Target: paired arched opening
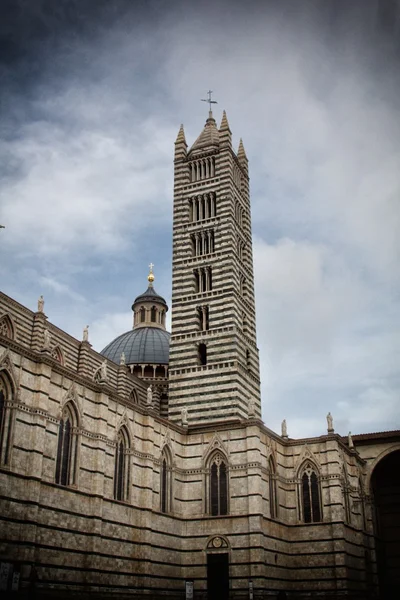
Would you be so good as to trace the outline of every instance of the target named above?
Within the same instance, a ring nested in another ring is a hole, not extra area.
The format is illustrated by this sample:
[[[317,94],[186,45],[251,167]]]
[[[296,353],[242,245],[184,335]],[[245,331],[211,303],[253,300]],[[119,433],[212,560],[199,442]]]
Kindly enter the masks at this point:
[[[308,523],[318,522],[322,521],[322,514],[321,499],[319,477],[319,473],[315,465],[309,461],[308,461],[300,471],[300,517],[303,522]]]
[[[68,402],[64,407],[62,411],[62,415],[59,426],[58,440],[56,461],[55,482],[65,486],[76,484],[77,462],[78,438],[78,414],[73,402]]]
[[[217,452],[211,456],[208,465],[209,476],[208,495],[208,512],[213,516],[220,516],[228,514],[228,463],[224,455],[220,452]]]

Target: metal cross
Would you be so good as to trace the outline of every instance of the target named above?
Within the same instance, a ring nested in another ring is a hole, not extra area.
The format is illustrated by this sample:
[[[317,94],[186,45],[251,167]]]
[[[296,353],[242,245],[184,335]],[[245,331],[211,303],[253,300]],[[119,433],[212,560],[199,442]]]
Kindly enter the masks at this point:
[[[151,263],[148,265],[150,269],[150,272],[154,271],[153,270],[154,265],[155,264]]]
[[[217,101],[212,100],[211,97],[211,96],[213,92],[214,91],[210,90],[206,93],[208,94],[208,99],[202,99],[200,100],[209,103],[209,110],[211,113],[212,109],[211,104],[217,104]]]

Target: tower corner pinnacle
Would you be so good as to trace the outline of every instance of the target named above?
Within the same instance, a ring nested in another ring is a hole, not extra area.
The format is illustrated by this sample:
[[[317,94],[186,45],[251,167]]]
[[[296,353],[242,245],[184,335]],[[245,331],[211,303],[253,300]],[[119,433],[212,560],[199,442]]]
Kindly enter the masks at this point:
[[[181,124],[179,129],[177,137],[175,142],[176,146],[178,144],[183,144],[186,148],[187,146],[187,145],[185,137],[184,128],[183,124]]]
[[[178,161],[185,160],[187,154],[187,143],[185,137],[184,129],[183,124],[181,124],[175,143],[175,161],[180,162]]]
[[[227,117],[226,112],[224,109],[223,114],[219,131],[229,131],[231,134],[230,126],[229,128],[229,123]]]
[[[225,110],[224,109],[219,131],[219,135],[220,145],[223,146],[230,146],[231,148],[232,142],[232,135]]]
[[[247,167],[248,163],[247,155],[246,154],[243,143],[242,138],[240,138],[240,140],[237,155],[239,162],[243,166]]]

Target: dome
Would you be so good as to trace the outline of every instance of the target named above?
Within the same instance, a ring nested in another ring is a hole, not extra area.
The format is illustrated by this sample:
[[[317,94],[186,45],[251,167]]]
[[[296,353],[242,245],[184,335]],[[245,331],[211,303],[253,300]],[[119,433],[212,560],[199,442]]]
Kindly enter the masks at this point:
[[[169,347],[170,333],[163,329],[151,327],[144,327],[131,330],[119,336],[105,347],[101,352],[102,355],[118,364],[120,363],[121,354],[124,353],[126,364],[163,364],[168,365],[169,359]]]

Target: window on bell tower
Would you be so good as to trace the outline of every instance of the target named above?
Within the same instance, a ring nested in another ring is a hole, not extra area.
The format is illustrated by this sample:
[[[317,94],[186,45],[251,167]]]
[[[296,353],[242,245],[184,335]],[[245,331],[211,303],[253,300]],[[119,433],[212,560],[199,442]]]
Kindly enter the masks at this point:
[[[200,365],[204,365],[203,366],[207,365],[207,348],[206,344],[202,343],[201,342],[198,346],[198,357]]]
[[[214,218],[216,215],[216,196],[215,192],[210,192],[202,194],[194,196],[189,199],[189,222],[194,223],[208,219]]]

